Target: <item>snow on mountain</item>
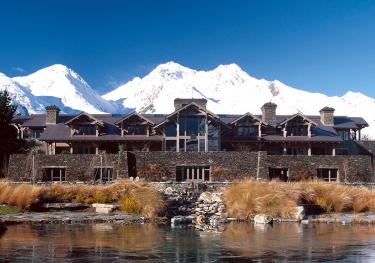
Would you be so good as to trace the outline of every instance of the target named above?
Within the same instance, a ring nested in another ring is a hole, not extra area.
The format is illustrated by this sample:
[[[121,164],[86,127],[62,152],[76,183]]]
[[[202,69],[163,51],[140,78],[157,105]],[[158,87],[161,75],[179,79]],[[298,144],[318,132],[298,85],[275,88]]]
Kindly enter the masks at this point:
[[[6,89],[9,93],[12,99],[12,102],[16,104],[17,106],[18,113],[25,114],[32,113],[36,113],[44,110],[43,102],[33,96],[27,88],[21,86],[10,78],[0,72],[0,90]]]
[[[47,105],[56,102],[56,98],[60,99],[60,103],[67,108],[93,113],[114,112],[119,111],[115,104],[107,101],[94,91],[77,73],[63,65],[57,64],[40,70],[27,76],[11,78],[12,80],[19,84],[19,85],[28,89],[31,93],[33,95],[37,97],[43,97]]]
[[[257,79],[249,75],[236,64],[221,65],[211,71],[200,71],[188,68],[174,62],[169,62],[158,66],[147,75],[141,78],[137,77],[101,97],[77,73],[63,65],[54,65],[40,70],[27,76],[10,78],[0,73],[0,89],[7,89],[21,113],[44,113],[44,107],[50,104],[55,104],[65,113],[84,111],[92,113],[122,113],[136,110],[145,113],[169,113],[174,110],[173,99],[178,98],[206,98],[208,102],[208,109],[216,113],[233,113],[240,114],[248,112],[259,115],[261,106],[266,102],[272,101],[278,105],[277,114],[292,114],[297,112],[318,115],[320,109],[326,106],[334,107],[337,115],[358,116],[363,117],[371,125],[365,132],[375,135],[375,119],[372,114],[375,110],[375,100],[363,94],[350,91],[340,97],[308,92],[290,87],[276,80],[272,81]]]
[[[173,62],[169,62],[158,66],[143,78],[137,77],[103,96],[107,100],[117,101],[122,100],[124,107],[133,108],[140,112],[168,113],[173,111],[173,98],[206,98],[208,102],[208,109],[216,113],[242,113],[249,112],[259,115],[261,106],[266,102],[272,101],[278,105],[277,114],[293,114],[299,112],[306,114],[318,115],[320,109],[326,106],[334,107],[337,115],[357,116],[364,117],[371,127],[365,130],[369,133],[375,134],[375,119],[372,114],[375,110],[375,100],[360,93],[355,93],[350,91],[341,97],[335,96],[330,97],[324,94],[308,92],[290,87],[278,81],[269,81],[252,77],[235,64],[221,65],[210,71],[197,71]]]

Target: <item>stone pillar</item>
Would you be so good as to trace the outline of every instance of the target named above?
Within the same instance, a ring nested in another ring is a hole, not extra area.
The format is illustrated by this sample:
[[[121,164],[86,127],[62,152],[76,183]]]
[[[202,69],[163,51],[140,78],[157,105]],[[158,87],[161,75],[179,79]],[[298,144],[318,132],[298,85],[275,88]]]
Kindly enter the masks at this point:
[[[332,156],[336,156],[336,150],[335,146],[333,146],[332,151]]]
[[[309,144],[308,147],[308,156],[311,156],[312,154],[311,144]]]

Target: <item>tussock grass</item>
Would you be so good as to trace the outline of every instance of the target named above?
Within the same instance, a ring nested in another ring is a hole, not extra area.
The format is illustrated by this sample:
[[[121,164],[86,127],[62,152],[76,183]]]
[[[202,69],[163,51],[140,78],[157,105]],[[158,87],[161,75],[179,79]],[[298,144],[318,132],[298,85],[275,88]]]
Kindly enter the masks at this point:
[[[89,204],[94,203],[119,203],[124,212],[135,213],[150,217],[156,216],[162,212],[164,208],[164,201],[162,196],[158,191],[148,184],[143,182],[132,182],[123,180],[119,180],[109,185],[67,185],[57,184],[46,186],[35,186],[28,184],[15,184],[5,181],[0,181],[0,204],[5,204],[17,207],[23,210],[32,210],[42,204],[49,202],[68,202],[85,203]],[[126,198],[133,202],[132,206],[137,207],[137,209],[129,209],[129,205],[122,204]]]
[[[298,205],[309,204],[318,205],[326,212],[344,212],[348,211],[361,212],[369,211],[375,213],[375,191],[362,187],[347,186],[335,183],[315,182],[276,182],[278,181],[267,182],[251,180],[244,180],[230,186],[224,191],[224,198],[229,216],[245,219],[250,218],[259,213],[264,213],[274,217],[291,218],[295,212],[295,207]]]

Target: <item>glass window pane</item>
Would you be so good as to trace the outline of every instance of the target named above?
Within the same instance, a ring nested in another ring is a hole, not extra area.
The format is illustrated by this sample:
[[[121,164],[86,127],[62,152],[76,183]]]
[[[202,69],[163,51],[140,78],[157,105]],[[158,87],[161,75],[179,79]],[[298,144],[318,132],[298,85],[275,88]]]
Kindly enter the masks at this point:
[[[166,140],[166,151],[176,151],[176,140]]]

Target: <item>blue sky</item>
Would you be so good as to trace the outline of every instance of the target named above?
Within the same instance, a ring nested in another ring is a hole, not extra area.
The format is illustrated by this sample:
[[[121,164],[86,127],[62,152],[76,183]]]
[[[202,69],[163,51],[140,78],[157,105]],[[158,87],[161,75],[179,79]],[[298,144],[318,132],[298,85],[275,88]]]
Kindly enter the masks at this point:
[[[258,78],[277,79],[291,86],[332,95],[341,95],[348,90],[359,91],[375,98],[374,78],[375,74],[375,1],[351,1],[347,0],[335,1],[284,1],[169,1],[69,1],[11,1],[1,1],[0,10],[0,71],[10,76],[23,75],[55,63],[62,63],[74,69],[97,90],[102,93],[138,75],[144,75],[158,64],[172,60],[189,67],[205,70],[213,68],[220,64],[236,63],[251,75]]]

